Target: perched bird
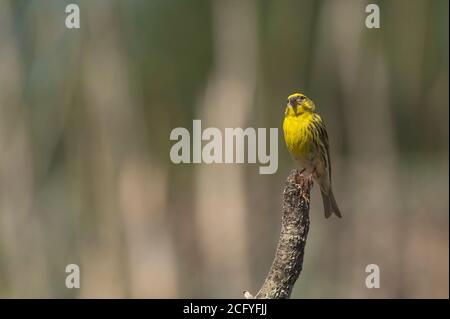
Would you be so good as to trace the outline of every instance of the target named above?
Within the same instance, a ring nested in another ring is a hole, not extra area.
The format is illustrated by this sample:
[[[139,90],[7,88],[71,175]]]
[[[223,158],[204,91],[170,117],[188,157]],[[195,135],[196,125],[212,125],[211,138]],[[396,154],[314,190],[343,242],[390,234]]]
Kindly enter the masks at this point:
[[[325,217],[328,218],[333,213],[339,217],[342,217],[334,197],[331,185],[331,166],[329,152],[329,143],[326,128],[320,116],[315,111],[315,106],[314,102],[303,94],[299,93],[294,93],[288,97],[283,125],[284,137],[288,149],[295,159],[303,168],[302,172],[309,172],[311,177],[319,184],[323,201]]]

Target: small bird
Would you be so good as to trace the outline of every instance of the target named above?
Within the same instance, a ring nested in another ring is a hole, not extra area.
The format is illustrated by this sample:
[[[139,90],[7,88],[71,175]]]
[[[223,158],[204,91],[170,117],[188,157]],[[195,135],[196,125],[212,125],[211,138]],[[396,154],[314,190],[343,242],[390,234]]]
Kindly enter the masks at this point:
[[[311,177],[319,184],[322,196],[324,208],[325,218],[330,217],[333,213],[341,218],[341,214],[334,197],[331,185],[331,168],[328,137],[326,128],[319,114],[315,113],[315,105],[313,101],[303,94],[299,93],[294,93],[288,97],[283,125],[284,137],[288,149],[295,159],[303,168],[302,173],[305,171],[309,172]]]

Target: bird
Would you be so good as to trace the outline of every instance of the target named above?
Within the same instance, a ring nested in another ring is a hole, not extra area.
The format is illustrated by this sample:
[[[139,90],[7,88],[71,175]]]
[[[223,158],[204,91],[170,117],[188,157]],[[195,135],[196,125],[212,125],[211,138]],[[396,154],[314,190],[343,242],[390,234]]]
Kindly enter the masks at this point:
[[[338,207],[332,190],[331,181],[331,164],[329,150],[329,144],[327,130],[321,117],[316,111],[316,107],[313,101],[305,95],[301,93],[295,93],[288,96],[286,104],[283,126],[284,138],[288,149],[298,164],[303,168],[300,173],[301,174],[306,171],[309,175],[320,187],[323,202],[325,218],[329,218],[333,214],[340,218],[342,217],[341,213]]]

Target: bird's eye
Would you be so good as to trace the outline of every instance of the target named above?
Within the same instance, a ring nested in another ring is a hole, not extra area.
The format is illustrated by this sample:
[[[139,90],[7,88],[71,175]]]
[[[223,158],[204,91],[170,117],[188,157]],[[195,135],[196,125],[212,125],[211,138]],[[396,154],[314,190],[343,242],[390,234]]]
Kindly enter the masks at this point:
[[[299,96],[298,99],[299,103],[300,102],[305,100],[305,97],[303,96]]]

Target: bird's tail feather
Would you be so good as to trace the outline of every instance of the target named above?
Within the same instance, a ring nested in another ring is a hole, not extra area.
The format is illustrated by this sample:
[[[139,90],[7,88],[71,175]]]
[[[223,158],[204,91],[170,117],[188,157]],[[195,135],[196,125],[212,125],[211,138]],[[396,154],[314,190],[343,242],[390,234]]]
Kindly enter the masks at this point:
[[[332,191],[331,189],[328,194],[322,191],[322,196],[324,208],[325,218],[329,218],[333,213],[340,218],[342,217],[342,216],[338,207]]]

